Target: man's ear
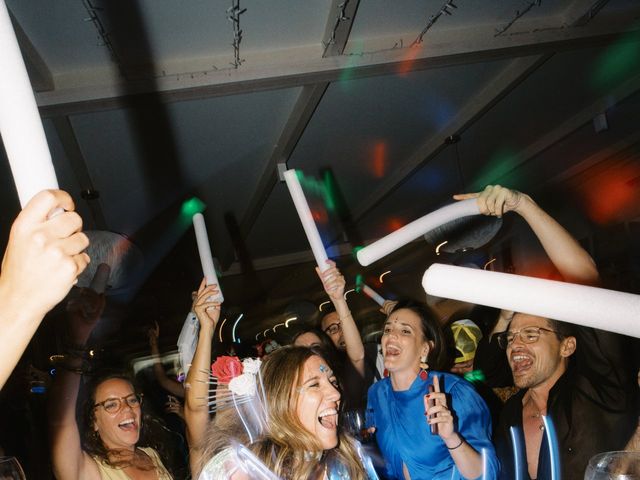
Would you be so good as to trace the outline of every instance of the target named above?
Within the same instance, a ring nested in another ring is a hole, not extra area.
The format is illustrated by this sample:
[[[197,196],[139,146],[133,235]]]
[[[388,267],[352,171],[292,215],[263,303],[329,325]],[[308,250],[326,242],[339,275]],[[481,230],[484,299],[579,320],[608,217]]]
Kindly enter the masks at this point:
[[[575,352],[577,345],[576,337],[570,336],[562,340],[560,351],[560,353],[563,358],[567,358],[571,356]]]

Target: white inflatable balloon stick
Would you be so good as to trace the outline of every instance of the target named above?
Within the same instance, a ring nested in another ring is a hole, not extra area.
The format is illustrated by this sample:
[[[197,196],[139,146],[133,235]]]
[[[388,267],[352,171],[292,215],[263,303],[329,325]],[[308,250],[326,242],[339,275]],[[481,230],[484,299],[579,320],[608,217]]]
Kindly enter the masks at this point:
[[[430,231],[456,219],[480,214],[476,199],[468,199],[448,205],[426,215],[406,225],[386,236],[359,250],[356,255],[358,260],[361,265],[366,266],[393,252]]]
[[[326,262],[328,258],[321,238],[300,184],[295,169],[291,169],[284,172],[284,177],[291,196],[304,230],[313,253],[315,259],[320,271],[326,271],[329,267]]]
[[[640,338],[640,295],[556,281],[470,268],[439,264],[433,264],[425,272],[422,282],[423,287],[428,294],[508,310],[544,317]]]
[[[10,165],[20,203],[23,207],[35,194],[46,189],[58,189],[58,184],[42,123],[26,69],[4,0],[0,0],[0,82],[0,132]]]
[[[196,213],[193,217],[193,222],[199,254],[205,279],[207,285],[218,284],[219,293],[211,300],[223,303],[224,299],[216,273],[210,246],[206,227],[203,215],[200,213]]]

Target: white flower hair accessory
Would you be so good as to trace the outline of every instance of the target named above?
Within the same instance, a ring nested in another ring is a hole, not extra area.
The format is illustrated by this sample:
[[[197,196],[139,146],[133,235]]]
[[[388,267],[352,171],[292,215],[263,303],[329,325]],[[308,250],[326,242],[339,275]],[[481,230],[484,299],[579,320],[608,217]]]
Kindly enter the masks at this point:
[[[245,369],[245,373],[242,374],[234,378],[229,382],[228,387],[231,392],[237,396],[254,396],[257,390],[256,381],[256,374],[248,373]]]
[[[242,361],[243,367],[243,373],[246,373],[255,375],[259,372],[262,361],[258,358],[247,358]]]
[[[210,376],[210,391],[207,401],[210,412],[216,412],[228,408],[234,408],[252,443],[267,428],[268,420],[268,413],[265,392],[260,371],[261,359],[249,358],[243,359],[242,362],[236,357],[220,356],[212,366]]]

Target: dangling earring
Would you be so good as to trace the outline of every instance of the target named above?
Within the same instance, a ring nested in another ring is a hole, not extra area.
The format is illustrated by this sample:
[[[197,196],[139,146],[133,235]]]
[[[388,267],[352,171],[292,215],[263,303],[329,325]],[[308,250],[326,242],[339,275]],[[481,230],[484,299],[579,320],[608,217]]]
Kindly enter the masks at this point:
[[[419,375],[421,379],[421,380],[426,381],[428,377],[428,375],[427,370],[429,366],[427,362],[427,356],[425,355],[420,357],[420,365],[419,363],[420,370]]]

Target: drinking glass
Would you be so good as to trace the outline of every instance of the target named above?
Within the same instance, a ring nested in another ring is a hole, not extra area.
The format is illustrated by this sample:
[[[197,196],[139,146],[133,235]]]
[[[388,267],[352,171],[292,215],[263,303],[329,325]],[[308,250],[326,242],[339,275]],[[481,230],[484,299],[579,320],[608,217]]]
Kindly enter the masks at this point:
[[[366,428],[365,415],[364,410],[361,409],[357,410],[351,410],[342,413],[342,421],[341,423],[345,430],[358,440],[364,443],[370,439],[370,434]]]
[[[640,480],[640,452],[613,451],[601,453],[596,455],[591,458],[585,473],[584,480]]]
[[[26,480],[24,473],[21,466],[16,458],[9,456],[0,457],[0,480]]]

